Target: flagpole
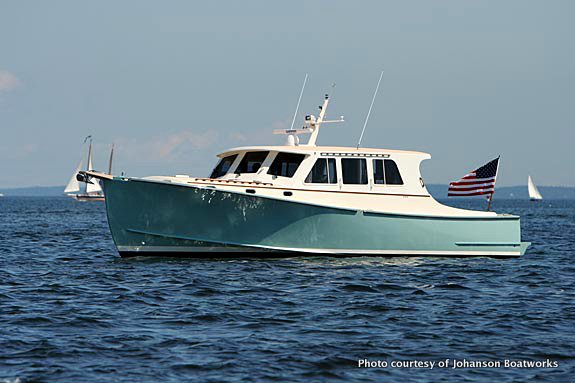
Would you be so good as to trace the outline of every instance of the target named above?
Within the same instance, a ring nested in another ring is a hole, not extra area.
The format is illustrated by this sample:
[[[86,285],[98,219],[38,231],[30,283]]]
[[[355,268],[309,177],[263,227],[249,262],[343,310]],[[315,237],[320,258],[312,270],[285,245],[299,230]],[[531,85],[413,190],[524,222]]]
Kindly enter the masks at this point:
[[[495,189],[496,180],[497,178],[500,161],[500,156],[499,154],[498,159],[497,166],[494,183],[494,188],[493,193],[489,196],[489,200],[488,204],[487,211],[490,211],[492,202],[493,196]]]

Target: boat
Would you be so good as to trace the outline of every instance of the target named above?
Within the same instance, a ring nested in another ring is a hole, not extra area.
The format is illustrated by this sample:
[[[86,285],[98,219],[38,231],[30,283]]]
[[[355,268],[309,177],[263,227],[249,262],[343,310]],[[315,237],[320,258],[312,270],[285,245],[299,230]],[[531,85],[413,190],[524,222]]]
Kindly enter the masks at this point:
[[[104,201],[105,197],[99,181],[95,178],[84,182],[78,175],[83,165],[83,161],[81,160],[75,171],[69,181],[64,191],[68,196],[73,198],[78,201]],[[90,135],[85,140],[89,140],[87,167],[86,171],[94,170],[92,158],[92,140]],[[114,145],[113,145],[110,153],[108,174],[112,174],[112,165],[114,149]],[[85,184],[83,193],[78,193],[81,189],[81,183]]]
[[[528,191],[529,197],[531,201],[539,201],[543,199],[542,195],[541,194],[533,181],[531,176],[529,174],[528,179]]]
[[[292,256],[310,254],[333,256],[457,256],[519,257],[524,254],[529,243],[521,241],[520,216],[462,209],[442,205],[429,194],[420,172],[420,163],[432,157],[425,152],[357,147],[318,146],[316,142],[322,125],[343,120],[325,120],[329,99],[326,94],[317,117],[313,115],[305,116],[304,128],[273,131],[287,136],[286,144],[278,146],[247,146],[233,148],[218,154],[219,160],[208,177],[183,175],[135,177],[118,176],[90,171],[81,171],[78,176],[88,181],[95,179],[102,181],[105,194],[108,223],[119,254],[124,257],[148,255],[155,256],[190,256],[209,257],[238,256],[238,252],[258,252],[260,256]],[[308,143],[299,143],[301,134],[309,134]]]

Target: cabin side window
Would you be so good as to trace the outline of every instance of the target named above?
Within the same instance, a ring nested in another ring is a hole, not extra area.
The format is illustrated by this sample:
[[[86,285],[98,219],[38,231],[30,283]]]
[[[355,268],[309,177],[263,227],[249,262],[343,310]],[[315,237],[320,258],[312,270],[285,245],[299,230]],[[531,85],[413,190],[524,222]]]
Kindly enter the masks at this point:
[[[385,184],[385,177],[383,161],[384,160],[376,159],[374,160],[373,161],[373,170],[374,184]]]
[[[306,178],[304,183],[328,183],[333,184],[337,183],[337,172],[335,159],[332,158],[328,159],[322,158],[316,159],[316,161],[312,169]]]
[[[305,156],[304,154],[284,153],[279,152],[272,163],[268,172],[268,174],[276,176],[287,177],[293,177],[298,168],[303,160]]]
[[[400,173],[395,161],[388,159],[383,160],[379,159],[375,159],[373,162],[373,170],[374,184],[402,185],[403,185],[403,181]]]
[[[403,181],[398,168],[394,160],[384,159],[385,172],[386,184],[391,185],[403,185]]]
[[[269,152],[267,151],[258,151],[256,152],[248,152],[244,154],[244,156],[235,171],[236,174],[251,173],[256,173],[260,169],[262,164],[266,158]]]
[[[359,159],[355,158],[351,159],[347,158],[342,158],[341,163],[342,167],[343,183],[346,184],[368,184],[367,170],[367,166],[366,159]]]
[[[226,174],[233,163],[237,157],[237,154],[233,154],[235,155],[228,156],[221,159],[213,170],[210,176],[213,179],[218,178]]]

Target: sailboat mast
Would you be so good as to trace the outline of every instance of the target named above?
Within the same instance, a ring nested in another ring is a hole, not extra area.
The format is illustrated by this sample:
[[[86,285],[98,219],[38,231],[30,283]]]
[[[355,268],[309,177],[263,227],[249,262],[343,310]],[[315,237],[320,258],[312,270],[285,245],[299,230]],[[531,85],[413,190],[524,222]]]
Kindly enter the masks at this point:
[[[112,166],[113,160],[114,148],[114,144],[112,144],[109,160],[108,174],[112,175]]]

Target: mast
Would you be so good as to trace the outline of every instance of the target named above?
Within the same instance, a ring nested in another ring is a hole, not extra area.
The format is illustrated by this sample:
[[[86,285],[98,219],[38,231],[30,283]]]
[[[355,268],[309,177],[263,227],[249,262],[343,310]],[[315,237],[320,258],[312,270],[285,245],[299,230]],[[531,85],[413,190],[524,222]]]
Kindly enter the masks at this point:
[[[493,196],[495,190],[493,190],[493,191],[489,197],[489,203],[488,201],[487,211],[490,211],[492,202]],[[496,172],[494,182],[494,186],[493,186],[495,189],[496,178],[497,180],[498,171],[500,163],[500,156],[498,156],[498,159]]]
[[[313,128],[313,132],[312,130],[308,143],[305,145],[310,146],[315,146],[316,141],[318,136],[320,127],[323,121],[329,102],[329,96],[327,93],[324,98],[324,101],[322,106],[320,106],[320,113],[317,119],[314,123],[313,121],[311,125]],[[307,116],[306,119],[307,121]]]
[[[112,166],[113,160],[114,148],[114,144],[112,144],[109,160],[108,174],[112,175]]]

